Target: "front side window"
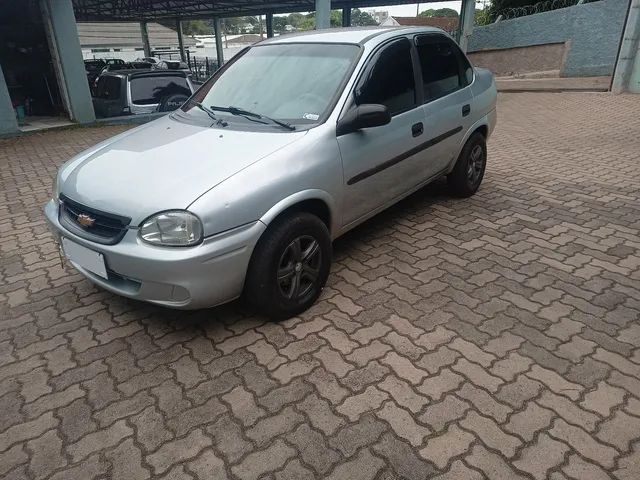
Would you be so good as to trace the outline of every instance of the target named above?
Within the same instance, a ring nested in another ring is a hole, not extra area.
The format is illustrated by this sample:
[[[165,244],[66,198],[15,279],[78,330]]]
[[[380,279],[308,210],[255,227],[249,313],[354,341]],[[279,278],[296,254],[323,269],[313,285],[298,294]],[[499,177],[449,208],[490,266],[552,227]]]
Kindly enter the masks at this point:
[[[425,101],[431,101],[447,95],[467,86],[471,82],[473,75],[472,69],[468,62],[455,43],[448,38],[441,35],[427,35],[417,37],[417,50],[421,67]]]
[[[387,107],[391,116],[412,109],[416,103],[416,93],[413,66],[411,56],[411,45],[408,39],[404,38],[393,42],[376,55],[372,61],[374,62],[366,72],[362,83],[356,92],[356,101],[357,105],[366,104],[381,104]]]
[[[95,96],[102,99],[109,100],[116,100],[120,98],[121,81],[120,77],[110,76],[103,76],[99,78],[98,83],[96,88],[96,92]]]
[[[166,98],[173,95],[181,95],[190,96],[191,94],[186,78],[175,76],[149,76],[143,77],[131,78],[130,83],[131,101],[135,104],[142,105],[159,104]]]
[[[342,85],[359,52],[359,46],[348,44],[323,44],[302,43],[298,44],[271,44],[254,46],[203,85],[193,98],[206,107],[233,107],[294,124],[314,124],[325,115],[339,93]],[[191,102],[182,106],[182,111],[193,117],[206,115]],[[223,112],[215,112],[230,122],[248,123],[242,116],[229,116]]]

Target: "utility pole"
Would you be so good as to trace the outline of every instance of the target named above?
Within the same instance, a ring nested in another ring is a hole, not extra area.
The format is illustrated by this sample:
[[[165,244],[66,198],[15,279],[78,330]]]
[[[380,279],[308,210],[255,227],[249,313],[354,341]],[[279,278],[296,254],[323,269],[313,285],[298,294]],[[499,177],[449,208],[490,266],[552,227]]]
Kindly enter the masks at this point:
[[[416,6],[416,17],[420,16],[419,15],[419,13],[420,3],[417,3]]]

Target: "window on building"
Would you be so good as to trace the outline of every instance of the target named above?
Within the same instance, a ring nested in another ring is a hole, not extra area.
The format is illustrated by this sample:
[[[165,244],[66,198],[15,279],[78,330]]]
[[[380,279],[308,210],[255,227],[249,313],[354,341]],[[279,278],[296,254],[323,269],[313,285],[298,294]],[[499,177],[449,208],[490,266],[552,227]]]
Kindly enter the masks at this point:
[[[371,67],[366,71],[365,78],[362,85],[357,89],[357,104],[381,104],[387,106],[391,115],[397,114],[412,109],[416,103],[416,94],[414,74],[411,56],[411,45],[408,39],[404,38],[395,41],[385,47],[372,61]]]
[[[441,35],[427,35],[417,37],[417,49],[422,72],[425,103],[445,96],[469,85],[473,77],[473,72],[472,68],[456,44],[450,39]]]

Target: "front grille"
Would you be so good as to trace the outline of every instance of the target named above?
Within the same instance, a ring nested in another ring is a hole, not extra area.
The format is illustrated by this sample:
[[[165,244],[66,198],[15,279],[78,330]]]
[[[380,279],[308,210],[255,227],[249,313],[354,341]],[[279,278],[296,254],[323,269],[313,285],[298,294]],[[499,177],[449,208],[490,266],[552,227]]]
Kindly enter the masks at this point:
[[[61,194],[60,197],[60,207],[59,220],[62,225],[74,234],[91,241],[102,244],[111,245],[118,243],[124,236],[131,221],[131,218],[100,211],[76,202]],[[84,216],[88,217],[89,221],[93,220],[92,225],[84,225],[78,220]]]

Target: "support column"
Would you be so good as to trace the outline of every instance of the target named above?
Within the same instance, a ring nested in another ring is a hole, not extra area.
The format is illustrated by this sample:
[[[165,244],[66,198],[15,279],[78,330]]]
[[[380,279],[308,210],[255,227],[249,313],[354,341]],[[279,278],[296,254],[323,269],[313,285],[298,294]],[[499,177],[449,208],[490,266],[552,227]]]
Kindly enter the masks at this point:
[[[214,20],[215,38],[218,67],[219,69],[224,63],[224,55],[222,42],[222,38],[221,25],[220,18],[215,18]]]
[[[465,52],[467,51],[469,38],[472,34],[475,21],[475,0],[462,0],[461,13],[458,35],[458,42],[462,50]]]
[[[266,16],[266,24],[267,38],[272,38],[274,35],[274,30],[273,13],[267,13]]]
[[[331,0],[315,0],[315,11],[316,29],[326,29],[330,28],[331,2]]]
[[[58,75],[60,89],[71,119],[80,123],[90,123],[95,121],[95,115],[83,60],[73,8],[72,0],[41,0],[41,8],[53,61]]]
[[[179,47],[180,57],[183,62],[186,62],[186,56],[184,47],[182,23],[180,19],[176,19],[176,28],[178,39],[178,43]]]
[[[342,9],[342,26],[345,27],[350,27],[351,25],[351,15],[352,11],[350,7],[347,7]]]
[[[631,0],[626,22],[623,33],[617,61],[614,73],[611,89],[613,93],[621,93],[625,92],[640,93],[640,0]]]
[[[145,57],[151,57],[152,55],[150,43],[149,39],[148,26],[147,21],[142,21],[144,22],[140,22],[140,26],[141,36],[143,44],[144,54]]]
[[[17,120],[12,104],[1,66],[0,67],[0,136],[19,132]]]

